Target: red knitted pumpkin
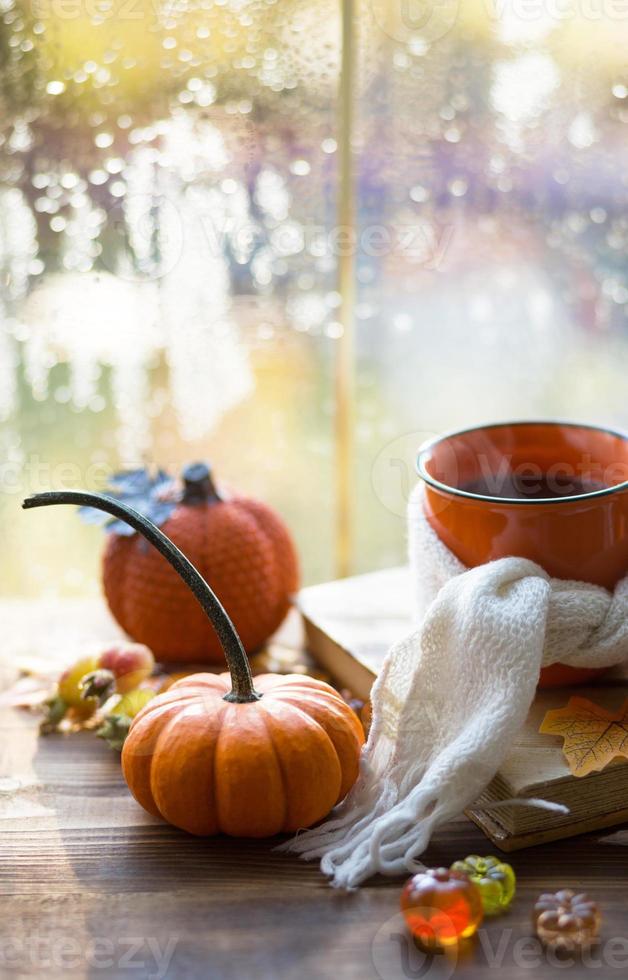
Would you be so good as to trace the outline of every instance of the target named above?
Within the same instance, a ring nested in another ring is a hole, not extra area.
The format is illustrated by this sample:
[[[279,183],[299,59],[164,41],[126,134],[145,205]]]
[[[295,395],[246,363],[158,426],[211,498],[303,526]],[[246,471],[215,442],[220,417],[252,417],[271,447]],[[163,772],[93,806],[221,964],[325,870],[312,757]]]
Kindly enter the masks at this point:
[[[253,499],[238,496],[222,497],[215,488],[208,467],[197,463],[184,471],[184,491],[180,501],[160,527],[197,568],[220,599],[233,622],[248,653],[260,647],[282,622],[289,608],[290,596],[298,587],[298,567],[295,549],[287,528],[271,508]],[[110,609],[120,625],[133,639],[150,647],[159,660],[222,663],[223,655],[218,638],[192,593],[167,561],[139,535],[126,536],[110,534],[103,559],[103,586]]]

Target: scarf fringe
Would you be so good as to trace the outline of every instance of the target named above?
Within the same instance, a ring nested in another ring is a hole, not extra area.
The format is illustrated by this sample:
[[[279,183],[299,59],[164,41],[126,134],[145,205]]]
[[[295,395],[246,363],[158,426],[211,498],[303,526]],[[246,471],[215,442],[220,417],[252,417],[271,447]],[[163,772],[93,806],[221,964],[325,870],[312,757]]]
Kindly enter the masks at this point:
[[[352,889],[375,873],[401,874],[415,871],[435,829],[469,808],[490,810],[509,805],[537,806],[562,815],[567,808],[542,800],[523,799],[475,803],[502,763],[533,702],[541,665],[556,662],[596,668],[619,662],[628,655],[628,576],[610,593],[598,586],[550,579],[541,567],[526,559],[504,558],[467,571],[438,538],[423,516],[421,491],[414,491],[410,503],[410,557],[423,618],[420,627],[390,650],[371,693],[373,719],[369,740],[363,751],[358,782],[324,824],[299,834],[277,849],[321,861],[321,868],[335,887]]]

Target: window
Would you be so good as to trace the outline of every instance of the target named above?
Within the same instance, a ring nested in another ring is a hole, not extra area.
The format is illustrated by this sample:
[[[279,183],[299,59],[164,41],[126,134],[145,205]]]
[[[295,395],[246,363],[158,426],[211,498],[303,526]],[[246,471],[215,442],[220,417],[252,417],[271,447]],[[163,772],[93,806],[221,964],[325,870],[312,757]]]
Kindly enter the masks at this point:
[[[5,558],[0,575],[4,594],[79,593],[97,589],[98,533],[64,510],[42,525],[18,512],[23,493],[51,486],[101,486],[108,471],[147,461],[175,470],[191,458],[208,458],[225,481],[274,503],[295,532],[308,582],[334,576],[336,482],[334,377],[343,340],[337,272],[343,250],[352,252],[355,281],[355,461],[353,566],[357,571],[400,562],[404,553],[403,511],[417,443],[435,431],[490,419],[554,415],[626,425],[627,313],[626,124],[628,120],[628,17],[618,0],[566,4],[442,0],[431,5],[356,0],[351,34],[355,240],[339,224],[338,84],[341,50],[341,0],[179,0],[161,5],[139,0],[0,0],[0,277],[0,403],[1,529]]]

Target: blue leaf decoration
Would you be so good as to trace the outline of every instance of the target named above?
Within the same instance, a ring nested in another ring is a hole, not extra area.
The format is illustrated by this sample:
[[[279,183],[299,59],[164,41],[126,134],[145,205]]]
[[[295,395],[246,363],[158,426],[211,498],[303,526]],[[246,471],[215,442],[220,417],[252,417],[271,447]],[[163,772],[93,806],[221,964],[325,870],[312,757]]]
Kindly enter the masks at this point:
[[[144,468],[112,474],[109,488],[105,491],[107,495],[128,505],[160,526],[168,519],[179,502],[180,496],[177,492],[175,479],[161,469],[153,476]],[[106,532],[124,536],[133,536],[136,532],[128,525],[92,507],[80,507],[79,516],[86,523],[104,527]]]
[[[91,524],[99,526],[103,526],[108,523],[111,519],[110,515],[91,507],[82,506],[78,509],[78,513],[84,523]]]
[[[132,495],[149,491],[152,483],[150,475],[146,469],[136,469],[138,470],[124,471],[113,474],[109,481],[112,489],[116,496],[127,495]]]

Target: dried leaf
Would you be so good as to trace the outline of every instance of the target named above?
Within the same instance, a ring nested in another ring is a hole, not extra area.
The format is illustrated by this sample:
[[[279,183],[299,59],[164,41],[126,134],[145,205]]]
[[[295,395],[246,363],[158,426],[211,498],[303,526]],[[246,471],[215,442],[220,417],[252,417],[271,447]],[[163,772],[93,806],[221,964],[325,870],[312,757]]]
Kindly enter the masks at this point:
[[[613,713],[587,699],[575,696],[564,707],[547,712],[539,729],[541,733],[559,735],[564,739],[563,752],[573,775],[579,777],[583,777],[594,771],[601,771],[614,759],[618,757],[628,758],[628,698],[618,712]]]
[[[8,689],[0,694],[0,706],[8,706],[27,709],[40,708],[49,696],[51,685],[49,678],[27,677],[21,677]]]

